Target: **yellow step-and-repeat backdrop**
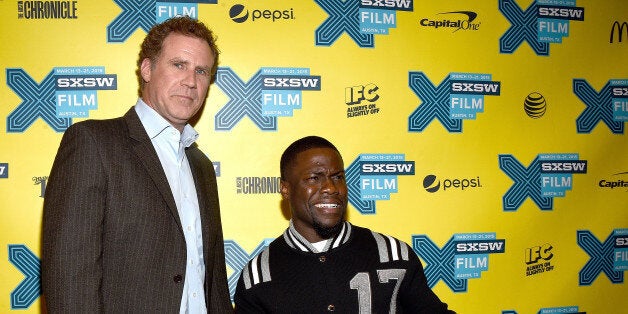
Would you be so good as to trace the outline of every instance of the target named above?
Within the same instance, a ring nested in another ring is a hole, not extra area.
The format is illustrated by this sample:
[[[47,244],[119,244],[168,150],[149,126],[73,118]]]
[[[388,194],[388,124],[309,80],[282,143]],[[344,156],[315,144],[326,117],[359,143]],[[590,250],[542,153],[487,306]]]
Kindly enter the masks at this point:
[[[127,0],[22,1],[0,0],[0,261],[0,312],[44,313],[40,299],[40,265],[42,205],[46,182],[63,131],[77,121],[121,116],[137,98],[136,60],[141,40],[152,25],[174,15],[187,14],[207,23],[217,34],[222,56],[217,78],[196,128],[200,133],[199,145],[215,164],[218,175],[230,288],[233,293],[239,272],[246,261],[286,228],[289,210],[278,195],[279,157],[286,146],[297,138],[312,134],[326,137],[337,145],[344,157],[350,192],[349,221],[406,240],[423,262],[430,287],[458,313],[628,313],[628,291],[624,276],[628,263],[628,81],[628,4],[624,1],[549,0],[435,1],[399,0],[209,0],[164,2]]]

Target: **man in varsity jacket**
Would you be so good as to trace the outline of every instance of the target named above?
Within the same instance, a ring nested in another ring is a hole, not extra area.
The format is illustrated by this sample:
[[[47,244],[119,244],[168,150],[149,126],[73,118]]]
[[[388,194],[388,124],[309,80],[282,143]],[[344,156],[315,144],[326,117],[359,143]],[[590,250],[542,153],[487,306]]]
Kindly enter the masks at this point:
[[[348,199],[343,160],[335,146],[325,139],[313,135],[298,140],[290,145],[282,155],[280,163],[282,197],[290,204],[292,216],[287,230],[256,257],[251,260],[241,272],[234,299],[236,313],[316,313],[323,312],[364,313],[452,313],[429,288],[420,261],[407,244],[389,236],[350,224],[345,218]]]

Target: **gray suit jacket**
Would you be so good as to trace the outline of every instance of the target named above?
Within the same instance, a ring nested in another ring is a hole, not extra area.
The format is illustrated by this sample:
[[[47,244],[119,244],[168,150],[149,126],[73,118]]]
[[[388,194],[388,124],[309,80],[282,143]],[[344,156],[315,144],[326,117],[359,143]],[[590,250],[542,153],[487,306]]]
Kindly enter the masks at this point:
[[[77,123],[68,128],[63,137],[48,180],[44,202],[42,252],[42,282],[44,298],[49,313],[179,313],[186,266],[186,244],[174,199],[157,154],[135,111],[132,107],[123,117],[107,120],[89,120]],[[186,151],[195,182],[201,216],[204,256],[206,266],[205,291],[208,311],[212,313],[232,312],[227,282],[222,231],[215,174],[212,163],[193,143]]]

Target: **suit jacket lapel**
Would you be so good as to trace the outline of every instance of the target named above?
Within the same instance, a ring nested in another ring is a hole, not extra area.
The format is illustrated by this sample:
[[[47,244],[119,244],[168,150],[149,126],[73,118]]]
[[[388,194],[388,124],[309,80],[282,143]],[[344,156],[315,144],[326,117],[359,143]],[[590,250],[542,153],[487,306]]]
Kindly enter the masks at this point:
[[[164,171],[156,152],[133,106],[124,116],[129,131],[129,135],[134,141],[131,148],[147,171],[166,203],[171,214],[181,230],[181,221],[177,210],[175,201]]]

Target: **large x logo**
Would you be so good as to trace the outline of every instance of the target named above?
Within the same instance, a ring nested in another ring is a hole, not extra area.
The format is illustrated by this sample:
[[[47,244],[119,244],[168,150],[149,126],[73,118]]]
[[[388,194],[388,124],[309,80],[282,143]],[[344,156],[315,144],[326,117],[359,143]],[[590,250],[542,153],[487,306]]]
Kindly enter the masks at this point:
[[[40,261],[25,245],[8,245],[8,257],[10,262],[21,272],[25,275],[25,279],[11,292],[11,308],[12,310],[29,308],[32,303],[38,298],[41,293],[40,274]]]
[[[587,107],[576,120],[577,133],[590,133],[594,127],[602,120],[614,134],[623,134],[624,126],[624,122],[613,120],[613,112],[610,85],[608,81],[598,94],[585,80],[579,79],[573,79],[573,92],[584,102]]]
[[[612,233],[602,244],[590,231],[585,231],[579,230],[577,233],[577,244],[591,257],[579,273],[579,285],[591,285],[601,272],[603,272],[607,275],[611,282],[616,284],[623,282],[623,272],[614,270],[613,262],[614,242],[614,238]]]
[[[147,33],[155,23],[156,15],[156,0],[112,0],[123,10],[107,27],[107,42],[123,42],[133,34],[137,28],[143,28]]]
[[[452,237],[441,249],[425,235],[412,235],[412,241],[413,249],[417,255],[423,259],[426,265],[424,271],[430,288],[434,287],[441,278],[454,292],[466,292],[468,279],[455,279],[454,261],[455,255],[455,244]]]
[[[272,239],[266,239],[256,247],[250,255],[233,240],[224,240],[225,262],[234,271],[228,279],[228,283],[231,299],[233,299],[239,277],[242,270],[250,260],[258,254],[272,242]]]
[[[353,0],[314,0],[318,5],[329,14],[329,17],[319,26],[315,32],[315,44],[321,46],[331,46],[345,31],[361,48],[370,48],[374,47],[374,38],[373,34],[364,34],[360,32],[359,25],[359,1]]]
[[[349,192],[349,202],[355,208],[362,214],[376,214],[376,204],[374,200],[361,200],[360,195],[361,195],[360,178],[360,170],[361,164],[359,155],[349,166],[346,170],[345,176]]]
[[[462,120],[458,119],[451,119],[450,114],[449,103],[450,79],[448,75],[437,88],[435,87],[423,72],[409,72],[409,87],[423,102],[409,117],[409,132],[421,132],[429,125],[434,118],[438,119],[449,132],[462,132]]]
[[[227,103],[215,116],[215,130],[231,130],[244,116],[248,116],[261,130],[268,131],[277,131],[277,116],[262,116],[262,106],[261,95],[262,87],[260,70],[253,76],[248,83],[243,82],[229,67],[219,67],[217,71],[217,76],[216,83],[227,95],[230,99]]]
[[[529,7],[524,11],[518,6],[514,0],[499,0],[499,9],[511,24],[511,27],[504,33],[500,39],[500,53],[512,53],[522,44],[525,39],[537,55],[549,56],[549,43],[539,42],[538,38],[537,23],[537,4],[534,0]]]
[[[503,171],[515,182],[503,196],[503,211],[515,211],[520,207],[527,197],[531,198],[541,210],[551,210],[553,207],[553,197],[541,197],[541,181],[540,162],[537,156],[527,168],[520,163],[511,155],[499,155],[499,168]]]
[[[72,118],[60,118],[56,117],[55,97],[55,85],[53,72],[51,72],[42,80],[41,84],[37,84],[24,70],[8,68],[6,70],[7,85],[24,101],[7,116],[7,132],[23,132],[34,123],[36,119],[40,117],[57,132],[64,132],[72,123]]]

